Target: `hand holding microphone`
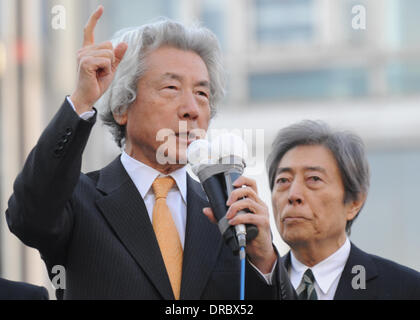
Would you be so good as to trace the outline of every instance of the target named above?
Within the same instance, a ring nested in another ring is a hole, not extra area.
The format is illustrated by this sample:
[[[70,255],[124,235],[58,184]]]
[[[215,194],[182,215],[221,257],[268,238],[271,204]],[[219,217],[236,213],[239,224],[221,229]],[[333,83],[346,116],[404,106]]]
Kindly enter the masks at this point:
[[[246,145],[239,137],[231,135],[221,135],[210,146],[206,140],[198,140],[192,143],[188,149],[188,160],[194,172],[198,176],[209,199],[212,208],[206,208],[202,211],[212,222],[216,223],[224,217],[229,226],[235,226],[238,232],[237,226],[247,225],[247,243],[246,252],[251,262],[263,273],[269,273],[277,258],[272,243],[268,207],[259,197],[255,180],[242,176],[245,165],[246,151]],[[225,237],[225,241],[232,243],[234,242]],[[239,230],[244,229],[239,226]],[[229,245],[233,248],[233,244]]]

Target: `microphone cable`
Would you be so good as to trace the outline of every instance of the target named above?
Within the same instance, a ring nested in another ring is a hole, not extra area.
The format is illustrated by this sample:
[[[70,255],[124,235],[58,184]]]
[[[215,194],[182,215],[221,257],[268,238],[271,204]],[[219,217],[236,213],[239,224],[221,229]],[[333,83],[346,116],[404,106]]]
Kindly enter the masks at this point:
[[[239,225],[237,226],[236,227],[236,233],[238,238],[238,242],[240,249],[239,255],[241,268],[240,269],[240,300],[245,300],[245,260],[246,254],[245,250],[246,244],[246,229],[244,225]]]
[[[240,255],[239,253],[241,265],[240,280],[240,300],[245,300],[245,256],[246,256],[245,252],[245,248],[243,245],[240,249]]]

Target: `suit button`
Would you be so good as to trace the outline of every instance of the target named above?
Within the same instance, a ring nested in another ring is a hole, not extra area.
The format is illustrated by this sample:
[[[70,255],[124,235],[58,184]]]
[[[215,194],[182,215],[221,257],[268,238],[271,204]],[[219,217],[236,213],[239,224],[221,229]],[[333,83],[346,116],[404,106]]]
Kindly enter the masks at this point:
[[[66,136],[71,136],[73,131],[72,128],[67,128],[65,132],[66,132]]]

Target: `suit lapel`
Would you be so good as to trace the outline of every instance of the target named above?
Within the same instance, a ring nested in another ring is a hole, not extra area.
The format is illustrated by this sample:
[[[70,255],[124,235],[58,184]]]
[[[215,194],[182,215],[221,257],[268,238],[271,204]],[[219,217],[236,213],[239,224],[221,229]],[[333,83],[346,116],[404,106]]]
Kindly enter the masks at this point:
[[[203,207],[210,207],[203,190],[200,184],[195,181],[187,174],[187,221],[184,250],[183,271],[181,289],[181,299],[199,299],[203,291],[216,262],[222,241],[218,227],[209,221],[202,211]]]
[[[290,266],[291,262],[290,251],[288,251],[287,254],[286,254],[280,258],[284,266],[289,273],[289,269],[291,265]]]
[[[375,299],[374,292],[370,291],[368,282],[378,276],[377,268],[372,260],[368,254],[359,249],[351,242],[351,248],[349,256],[341,276],[339,282],[334,298],[334,300],[353,299]],[[366,277],[366,289],[354,289],[352,285],[353,279],[360,273],[360,269],[358,270],[352,270],[356,266],[360,266],[364,268]]]
[[[105,195],[96,202],[104,216],[126,248],[138,264],[144,271],[164,299],[174,299],[170,283],[149,216],[143,200],[137,189],[121,164],[120,156],[109,165],[100,171],[97,187]]]

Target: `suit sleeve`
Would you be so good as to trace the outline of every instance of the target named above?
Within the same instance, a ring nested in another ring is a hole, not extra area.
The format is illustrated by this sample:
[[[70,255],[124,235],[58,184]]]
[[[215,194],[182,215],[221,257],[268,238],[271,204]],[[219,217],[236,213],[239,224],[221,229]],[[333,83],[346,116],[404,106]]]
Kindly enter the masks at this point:
[[[14,181],[13,193],[9,200],[6,218],[9,228],[22,242],[31,247],[37,248],[43,256],[50,256],[63,251],[71,234],[73,221],[72,207],[70,199],[80,176],[82,154],[85,147],[91,130],[96,120],[96,115],[88,121],[81,119],[71,106],[66,99],[57,113],[44,131],[26,160],[23,169]]]

